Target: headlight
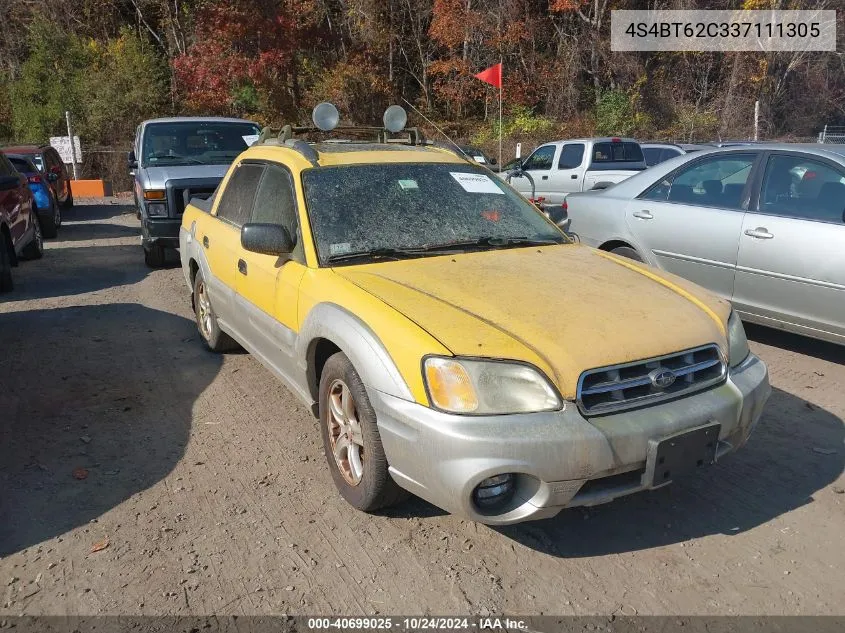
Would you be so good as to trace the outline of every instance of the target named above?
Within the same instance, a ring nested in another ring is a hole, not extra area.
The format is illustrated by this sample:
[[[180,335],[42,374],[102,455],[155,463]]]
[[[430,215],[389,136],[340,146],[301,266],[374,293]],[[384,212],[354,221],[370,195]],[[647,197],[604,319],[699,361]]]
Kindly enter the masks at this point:
[[[728,321],[728,328],[727,332],[729,348],[729,362],[731,367],[735,367],[744,361],[750,352],[744,328],[742,323],[736,312],[732,311]]]
[[[164,217],[168,215],[167,210],[167,205],[164,203],[147,203],[147,212],[150,217]]]
[[[439,357],[428,357],[424,363],[424,377],[430,400],[434,407],[447,412],[462,414],[506,414],[558,410],[561,406],[561,401],[555,390],[541,373],[531,366],[513,362],[473,360]]]

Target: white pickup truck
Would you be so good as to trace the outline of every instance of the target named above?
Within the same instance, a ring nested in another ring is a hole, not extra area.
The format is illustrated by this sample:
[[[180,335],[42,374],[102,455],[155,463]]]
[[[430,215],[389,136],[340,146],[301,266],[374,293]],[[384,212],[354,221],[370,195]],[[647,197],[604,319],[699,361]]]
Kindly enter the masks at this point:
[[[514,188],[527,197],[549,204],[561,204],[569,193],[605,188],[610,185],[621,181],[647,168],[642,150],[636,141],[628,138],[603,137],[597,138],[565,140],[548,143],[538,147],[522,162],[521,166],[502,174]]]

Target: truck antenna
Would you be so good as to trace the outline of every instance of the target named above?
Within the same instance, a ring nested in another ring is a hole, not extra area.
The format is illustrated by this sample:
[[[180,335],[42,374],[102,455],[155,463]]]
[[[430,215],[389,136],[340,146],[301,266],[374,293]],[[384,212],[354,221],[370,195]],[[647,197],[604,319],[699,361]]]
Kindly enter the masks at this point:
[[[465,153],[458,144],[453,141],[447,134],[432,121],[428,118],[418,109],[406,99],[402,96],[402,100],[428,123],[447,139],[447,141],[457,149],[461,157],[465,157]]]

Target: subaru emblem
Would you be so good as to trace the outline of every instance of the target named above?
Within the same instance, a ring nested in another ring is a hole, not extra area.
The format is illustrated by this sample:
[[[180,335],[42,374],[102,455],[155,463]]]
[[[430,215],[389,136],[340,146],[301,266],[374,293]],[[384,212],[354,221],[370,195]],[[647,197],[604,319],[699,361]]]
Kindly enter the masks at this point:
[[[653,386],[662,390],[669,388],[676,380],[676,375],[672,370],[664,368],[658,368],[649,373],[648,376]]]

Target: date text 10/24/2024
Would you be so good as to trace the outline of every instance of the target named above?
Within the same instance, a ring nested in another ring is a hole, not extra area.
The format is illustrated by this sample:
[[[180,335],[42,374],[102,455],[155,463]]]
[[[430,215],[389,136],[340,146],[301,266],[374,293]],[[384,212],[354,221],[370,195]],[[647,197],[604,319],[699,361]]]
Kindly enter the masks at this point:
[[[329,630],[388,630],[411,631],[455,631],[466,630],[511,631],[528,629],[525,621],[517,618],[499,617],[376,617],[321,617],[307,619],[307,628],[312,631]]]

